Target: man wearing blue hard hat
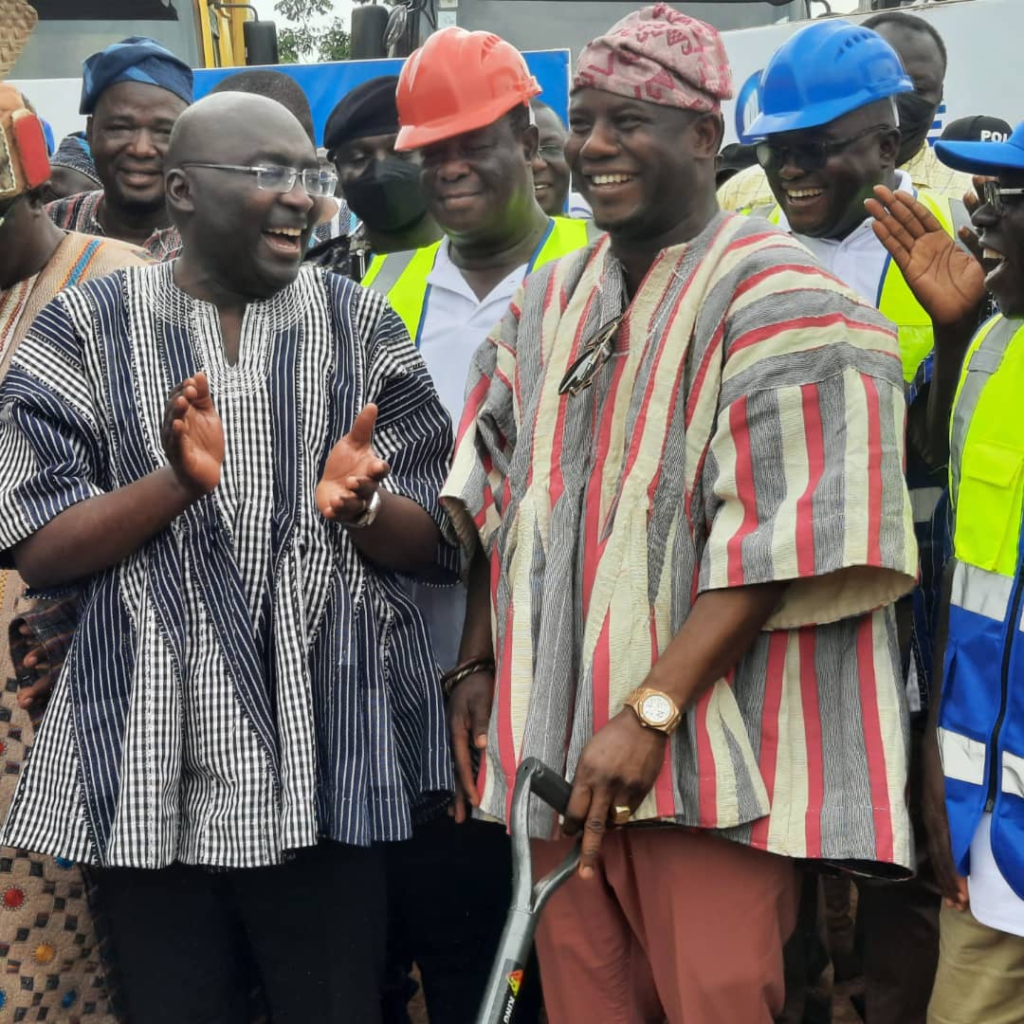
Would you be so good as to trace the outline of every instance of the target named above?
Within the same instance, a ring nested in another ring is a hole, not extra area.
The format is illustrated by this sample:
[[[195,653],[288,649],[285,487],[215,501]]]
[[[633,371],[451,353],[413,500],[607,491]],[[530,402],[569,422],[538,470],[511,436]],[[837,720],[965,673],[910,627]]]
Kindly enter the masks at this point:
[[[905,378],[910,382],[932,347],[931,323],[872,231],[864,204],[878,184],[916,194],[951,232],[953,219],[948,201],[915,188],[909,175],[895,166],[900,143],[896,97],[913,91],[913,84],[892,47],[875,32],[838,19],[812,24],[787,41],[774,55],[762,75],[759,91],[761,112],[748,131],[777,202],[753,211],[797,235],[824,265],[898,326]]]
[[[964,360],[941,360],[947,346],[936,350],[934,375],[936,430],[949,423],[949,480],[953,546],[943,603],[941,698],[933,703],[926,748],[925,805],[932,857],[945,902],[941,916],[942,952],[928,1019],[931,1024],[1010,1024],[1021,1019],[1021,981],[1024,976],[1024,670],[1021,608],[1024,591],[1024,550],[1021,545],[1024,486],[1024,426],[1017,410],[1024,385],[1024,122],[1003,142],[939,142],[935,152],[946,165],[978,176],[979,200],[972,218],[978,236],[968,239],[976,260],[960,251],[911,197],[880,193],[878,235],[905,271],[939,331],[951,335],[966,352]],[[972,332],[987,292],[1001,312]]]
[[[935,345],[932,322],[873,229],[865,203],[879,186],[917,200],[946,232],[952,235],[954,218],[952,201],[915,187],[911,175],[897,166],[901,147],[897,97],[912,93],[914,86],[893,46],[872,30],[837,19],[814,23],[790,38],[771,59],[760,79],[760,114],[748,130],[776,202],[752,211],[789,231],[812,251],[822,265],[897,325],[904,376],[909,385]],[[898,886],[862,885],[858,906],[858,931],[862,936],[867,1016],[874,1022],[924,1024],[938,950],[938,897],[930,886],[918,881]],[[942,507],[944,475],[926,432],[925,394],[911,415],[907,470],[922,561],[921,585],[902,608],[900,635],[910,709],[920,735],[928,700],[937,580],[942,575],[933,549],[935,512]],[[966,210],[958,203],[958,217],[966,223]]]
[[[935,156],[927,137],[939,117],[948,65],[948,55],[943,38],[931,22],[902,10],[883,10],[861,22],[862,27],[873,29],[894,48],[914,86],[913,92],[902,93],[896,98],[901,138],[896,166],[908,173],[915,188],[924,188],[949,198],[960,199],[971,187],[969,177],[942,165]],[[718,198],[721,209],[745,212],[771,201],[772,195],[762,168],[757,164],[740,172],[719,188]]]

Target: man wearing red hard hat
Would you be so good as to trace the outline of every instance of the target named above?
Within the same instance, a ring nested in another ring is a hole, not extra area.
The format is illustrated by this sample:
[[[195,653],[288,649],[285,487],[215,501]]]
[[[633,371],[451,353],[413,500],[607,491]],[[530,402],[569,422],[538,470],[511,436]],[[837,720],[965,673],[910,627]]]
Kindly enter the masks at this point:
[[[416,343],[444,405],[457,425],[463,412],[465,383],[474,353],[505,314],[517,288],[532,270],[586,246],[593,229],[587,223],[547,215],[536,200],[532,166],[540,141],[528,102],[541,91],[518,50],[494,34],[450,28],[434,33],[406,62],[397,85],[396,99],[400,128],[394,149],[416,152],[428,213],[445,234],[440,241],[418,249],[374,258],[362,283],[386,294]],[[411,841],[391,848],[389,876],[393,951],[404,950],[419,966],[432,1024],[463,1024],[476,1016],[511,894],[511,852],[503,826],[479,821],[466,821],[461,801],[454,820],[439,808],[425,809]],[[465,589],[413,585],[415,599],[428,623],[447,689],[470,687],[492,669],[494,662],[460,658],[459,644],[465,612]],[[528,989],[517,1005],[516,1021],[525,1024],[536,1019],[538,999]],[[454,886],[423,886],[424,877],[459,879]],[[469,749],[459,748],[468,765]]]

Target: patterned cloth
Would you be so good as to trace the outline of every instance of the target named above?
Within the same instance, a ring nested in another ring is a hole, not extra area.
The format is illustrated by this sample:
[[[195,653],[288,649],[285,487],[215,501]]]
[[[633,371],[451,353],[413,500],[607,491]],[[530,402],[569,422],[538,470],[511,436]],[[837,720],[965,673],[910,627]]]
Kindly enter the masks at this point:
[[[64,167],[75,171],[91,179],[96,185],[100,186],[91,152],[83,133],[72,133],[63,139],[51,159],[51,167]]]
[[[71,862],[34,855],[23,849],[0,848],[0,1024],[41,1021],[98,1024],[114,1024],[105,975],[99,962],[98,945],[81,871]],[[72,234],[67,236],[40,273],[0,293],[0,376],[4,375],[36,314],[63,288],[125,266],[142,265],[143,255],[125,243]],[[0,815],[6,815],[33,740],[33,722],[17,701],[17,664],[7,646],[0,645]],[[7,636],[22,616],[49,611],[53,617],[63,605],[27,599],[21,578],[13,571],[0,571],[0,637]]]
[[[590,42],[580,54],[573,79],[573,89],[592,88],[658,104],[705,112],[719,110],[721,100],[732,98],[732,78],[727,56],[719,33],[711,26],[676,11],[664,2],[626,15],[605,34]]]
[[[930,145],[926,145],[900,169],[909,174],[915,188],[924,188],[950,199],[962,199],[964,194],[973,188],[970,176],[950,169],[941,164]],[[719,205],[724,211],[748,212],[761,206],[777,204],[763,169],[758,164],[740,171],[725,182],[717,191]]]
[[[907,726],[892,602],[913,586],[917,555],[902,467],[905,410],[899,354],[892,327],[852,292],[819,269],[805,249],[761,220],[721,214],[692,242],[662,250],[632,301],[607,239],[529,277],[503,323],[477,354],[445,503],[467,548],[480,538],[496,563],[492,599],[499,670],[482,784],[484,811],[505,818],[518,761],[534,755],[571,778],[585,744],[617,711],[679,629],[702,590],[792,580],[768,626],[734,670],[699,701],[672,739],[664,770],[634,817],[720,830],[729,838],[782,855],[877,862],[897,874],[914,865],[906,803]],[[622,314],[613,354],[592,387],[573,397],[558,395],[558,383],[588,342]],[[540,810],[532,823],[535,835],[549,835],[550,819]]]
[[[104,194],[101,189],[61,199],[47,205],[47,213],[57,226],[69,231],[75,231],[91,235],[106,236],[98,217],[99,210]],[[180,253],[182,242],[177,228],[172,226],[154,231],[143,247],[154,260],[161,261],[172,260]]]
[[[426,628],[400,579],[362,559],[345,529],[320,517],[312,499],[327,453],[368,401],[380,407],[374,445],[393,470],[385,486],[444,519],[436,497],[450,461],[451,426],[403,326],[381,297],[332,274],[304,267],[294,285],[246,309],[238,364],[226,364],[216,310],[179,290],[167,263],[119,274],[63,293],[37,318],[0,393],[0,547],[8,549],[74,503],[125,485],[166,464],[159,437],[166,396],[176,383],[201,369],[208,374],[227,443],[222,482],[129,559],[91,579],[85,611],[3,832],[5,842],[91,864],[156,868],[171,862],[242,868],[280,862],[287,850],[316,844],[319,834],[355,845],[409,837],[411,803],[424,792],[451,788],[441,690]],[[454,571],[456,551],[444,545],[439,553]]]
[[[193,72],[187,64],[155,40],[145,37],[132,36],[89,56],[83,63],[82,93],[79,113],[85,115],[92,114],[101,95],[109,88],[121,82],[130,81],[157,86],[179,97],[188,105],[193,101]]]

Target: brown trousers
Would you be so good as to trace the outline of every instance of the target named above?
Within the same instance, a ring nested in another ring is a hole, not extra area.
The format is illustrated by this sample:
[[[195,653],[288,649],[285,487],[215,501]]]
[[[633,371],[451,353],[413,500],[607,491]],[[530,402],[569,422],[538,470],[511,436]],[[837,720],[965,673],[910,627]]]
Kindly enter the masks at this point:
[[[556,893],[542,914],[537,938],[546,1008],[551,1024],[772,1024],[784,1003],[783,945],[794,927],[798,887],[793,866],[788,860],[682,828],[628,827],[605,837],[599,871],[589,882],[575,877]],[[535,876],[551,870],[565,855],[570,841],[534,842]]]

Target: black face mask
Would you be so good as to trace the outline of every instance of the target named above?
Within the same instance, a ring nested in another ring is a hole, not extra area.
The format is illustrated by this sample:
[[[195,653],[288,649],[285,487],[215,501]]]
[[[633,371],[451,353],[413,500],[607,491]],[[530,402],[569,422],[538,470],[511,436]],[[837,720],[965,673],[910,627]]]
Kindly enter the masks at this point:
[[[936,105],[915,93],[911,92],[898,95],[896,99],[899,117],[899,127],[901,139],[897,157],[897,165],[901,166],[917,153],[925,143],[928,134],[932,127],[936,112]]]
[[[426,203],[420,186],[420,166],[395,156],[391,156],[383,161],[373,160],[360,176],[344,185],[344,194],[349,206],[370,229],[385,232],[396,232],[412,226],[426,214]]]

